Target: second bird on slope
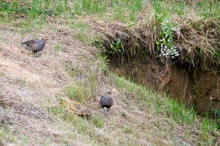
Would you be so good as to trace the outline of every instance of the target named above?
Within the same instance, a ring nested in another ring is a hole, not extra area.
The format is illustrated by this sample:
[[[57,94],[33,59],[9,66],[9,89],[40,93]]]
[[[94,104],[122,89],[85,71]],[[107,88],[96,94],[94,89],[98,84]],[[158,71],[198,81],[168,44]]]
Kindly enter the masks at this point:
[[[105,112],[106,111],[113,105],[113,99],[111,95],[112,94],[108,94],[108,95],[101,96],[100,100],[100,104],[103,109],[104,107]]]

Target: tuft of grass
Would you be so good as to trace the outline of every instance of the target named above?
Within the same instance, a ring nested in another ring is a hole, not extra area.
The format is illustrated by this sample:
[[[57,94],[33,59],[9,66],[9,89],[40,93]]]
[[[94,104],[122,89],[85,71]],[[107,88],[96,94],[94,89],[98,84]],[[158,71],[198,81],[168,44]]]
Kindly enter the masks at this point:
[[[82,134],[85,134],[89,128],[88,129],[88,125],[85,120],[79,117],[74,114],[65,106],[61,104],[59,104],[59,105],[53,108],[48,109],[49,111],[50,112],[55,116],[63,121],[65,121],[70,124],[77,129],[75,129],[78,133]]]
[[[131,133],[129,134],[133,133],[134,129],[133,131],[133,127],[129,126],[125,127],[124,126],[123,132],[128,134]]]
[[[76,82],[71,85],[67,86],[65,89],[66,95],[67,95],[69,99],[74,100],[80,103],[85,103],[83,102],[87,101],[91,99],[94,99],[98,90],[97,79],[98,78],[97,76],[90,73],[91,72],[86,72],[79,70],[72,70],[74,71],[70,71],[70,73],[76,80]]]
[[[99,128],[103,128],[105,124],[102,118],[96,115],[93,117],[92,118],[92,122],[95,126]]]
[[[29,138],[28,137],[24,135],[24,136],[21,137],[22,143],[22,145],[27,145],[29,140],[28,141]]]
[[[125,86],[125,84],[126,80],[124,76],[120,77],[117,77],[117,79],[115,79],[115,83],[117,87],[118,85],[118,87],[123,89]]]
[[[0,77],[1,77],[5,76],[4,72],[0,71]]]
[[[183,103],[179,103],[173,99],[166,96],[165,95],[165,100],[164,104],[166,104],[166,108],[164,109],[167,109],[166,113],[169,117],[170,116],[176,121],[180,123],[184,123],[188,125],[192,124],[195,121],[196,117],[196,113],[194,109],[193,108],[193,107],[188,108],[187,109]]]
[[[84,85],[82,84],[77,84],[75,85],[66,87],[66,93],[69,98],[69,99],[74,100],[81,103],[88,99],[90,97],[91,93],[88,87],[84,87]]]
[[[208,118],[203,118],[202,120],[202,124],[200,126],[201,132],[201,136],[204,141],[208,141],[208,140],[210,137],[210,132],[211,132],[216,129],[217,129],[217,126],[215,122],[214,124],[214,122],[207,119]]]
[[[2,127],[1,126],[0,133],[0,139],[6,139],[10,142],[15,143],[17,142],[17,139],[13,133],[14,132],[9,131],[9,127],[7,125]]]

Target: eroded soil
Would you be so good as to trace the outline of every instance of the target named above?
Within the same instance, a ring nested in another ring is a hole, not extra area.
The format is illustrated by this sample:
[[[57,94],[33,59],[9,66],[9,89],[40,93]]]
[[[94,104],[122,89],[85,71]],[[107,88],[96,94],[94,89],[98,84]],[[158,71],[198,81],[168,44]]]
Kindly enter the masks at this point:
[[[111,70],[113,70],[118,74],[124,76],[129,77],[133,79],[137,82],[154,88],[159,92],[164,91],[168,93],[179,101],[183,101],[185,103],[190,106],[194,106],[199,114],[203,115],[207,112],[210,112],[212,108],[220,109],[219,83],[220,85],[219,74],[215,71],[206,71],[196,70],[192,67],[186,65],[182,65],[178,63],[174,63],[166,61],[166,63],[160,59],[156,59],[151,57],[146,57],[142,60],[140,56],[136,55],[128,60],[127,62],[123,60],[123,64],[120,60],[111,60],[110,66]]]

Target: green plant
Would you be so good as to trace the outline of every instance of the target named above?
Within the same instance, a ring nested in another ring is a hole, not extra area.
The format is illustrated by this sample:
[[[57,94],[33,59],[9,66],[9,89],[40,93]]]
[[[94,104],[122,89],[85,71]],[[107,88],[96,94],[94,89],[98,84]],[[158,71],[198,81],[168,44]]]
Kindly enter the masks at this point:
[[[55,51],[58,52],[62,51],[61,50],[61,46],[58,42],[55,47]]]
[[[115,79],[115,83],[118,87],[123,88],[125,87],[125,82],[126,80],[124,76],[120,77],[118,77]]]
[[[211,112],[214,116],[218,118],[219,116],[220,118],[220,109],[215,108],[211,108]]]
[[[15,135],[12,131],[9,131],[9,129],[8,125],[3,125],[5,126],[1,127],[0,132],[0,139],[6,139],[10,142],[14,143],[18,140],[17,139]]]
[[[96,127],[100,128],[104,127],[104,123],[105,124],[102,118],[98,117],[100,116],[94,115],[96,116],[92,117],[92,122]]]
[[[203,139],[203,140],[207,141],[209,138],[209,133],[216,129],[217,127],[217,125],[213,122],[207,119],[208,118],[203,118],[202,123],[200,126],[201,131],[201,135]]]
[[[169,114],[171,114],[172,118],[176,121],[178,122],[185,123],[188,125],[192,124],[194,121],[196,117],[196,114],[193,108],[192,107],[187,109],[186,108],[183,103],[179,103],[173,99],[168,98],[167,96],[166,99],[166,100],[168,108],[167,109]]]
[[[68,97],[72,100],[75,100],[81,103],[85,101],[90,95],[90,93],[89,88],[80,83],[76,84],[75,85],[66,87],[66,93]]]
[[[21,137],[22,141],[22,145],[26,145],[28,142],[28,137],[27,136],[23,136]]]
[[[121,43],[121,39],[119,38],[117,38],[114,42],[110,44],[110,46],[111,50],[107,53],[115,54],[119,54],[122,50],[123,47]]]
[[[75,1],[75,3],[73,9],[75,14],[81,14],[85,13],[85,12],[89,14],[100,13],[104,13],[106,12],[107,0],[100,1],[98,0],[79,0]]]
[[[0,71],[0,77],[3,77],[5,75],[4,72]]]
[[[126,127],[122,130],[126,133],[132,133],[133,131],[133,127],[129,126]]]
[[[179,30],[175,27],[173,25],[169,20],[165,18],[162,22],[161,25],[162,34],[161,32],[161,38],[157,44],[159,47],[160,45],[160,56],[166,56],[164,57],[168,58],[170,57],[174,59],[175,58],[179,56],[180,55],[178,51],[176,46],[174,45],[173,40],[173,36],[172,31],[177,31]]]
[[[51,140],[49,139],[47,139],[43,142],[43,146],[49,146],[51,144]]]
[[[102,72],[107,73],[105,72],[109,71],[107,63],[109,62],[108,56],[102,56],[99,54],[97,58],[101,59],[100,60],[99,66]]]

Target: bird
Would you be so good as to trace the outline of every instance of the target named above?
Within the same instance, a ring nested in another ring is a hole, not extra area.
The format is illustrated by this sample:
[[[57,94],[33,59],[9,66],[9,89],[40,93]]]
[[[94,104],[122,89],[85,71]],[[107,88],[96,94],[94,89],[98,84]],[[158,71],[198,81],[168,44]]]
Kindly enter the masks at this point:
[[[46,40],[48,40],[48,38],[46,35],[45,37],[41,39],[31,40],[26,41],[21,43],[21,44],[25,44],[26,45],[26,49],[33,51],[33,53],[36,53],[42,50],[43,50],[43,49],[45,45]]]
[[[113,104],[113,100],[112,96],[108,95],[103,95],[105,96],[101,96],[100,100],[100,104],[102,108],[104,108],[105,111],[108,111],[109,109]]]

